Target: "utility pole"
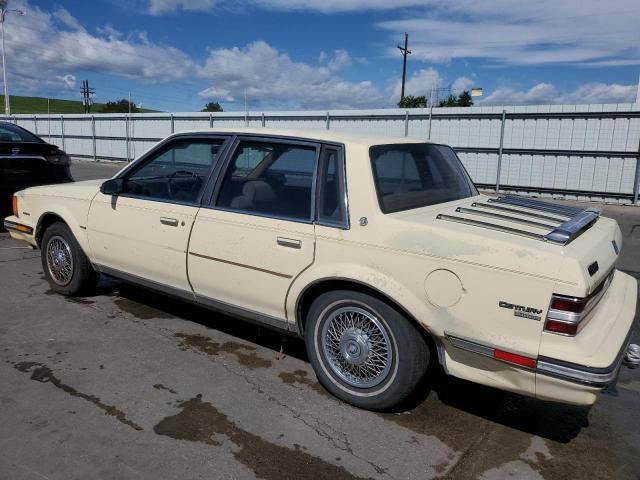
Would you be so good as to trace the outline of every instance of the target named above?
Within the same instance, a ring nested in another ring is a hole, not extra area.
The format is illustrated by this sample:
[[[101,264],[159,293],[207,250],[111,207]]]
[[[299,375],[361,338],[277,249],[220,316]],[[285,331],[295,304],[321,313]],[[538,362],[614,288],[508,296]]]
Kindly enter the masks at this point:
[[[7,9],[8,0],[0,0],[0,21],[1,37],[2,63],[3,71],[4,93],[5,113],[8,117],[11,113],[10,104],[10,99],[8,89],[6,66],[5,39],[4,25],[7,13],[15,13],[22,16],[26,13],[21,10],[11,10]]]
[[[90,113],[90,109],[93,102],[93,98],[95,94],[95,89],[89,87],[89,80],[82,80],[82,86],[80,91],[82,96],[82,101],[84,108],[85,113]]]
[[[403,58],[403,69],[402,76],[401,97],[400,102],[402,103],[404,99],[405,93],[406,71],[407,60],[407,56],[412,53],[408,48],[408,33],[405,32],[404,48],[399,45],[396,47],[402,52]]]

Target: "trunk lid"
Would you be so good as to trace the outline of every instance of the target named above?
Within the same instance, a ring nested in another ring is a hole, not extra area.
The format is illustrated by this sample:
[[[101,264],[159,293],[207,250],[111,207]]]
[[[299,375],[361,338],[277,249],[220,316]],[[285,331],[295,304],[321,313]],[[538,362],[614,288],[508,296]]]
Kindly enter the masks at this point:
[[[575,284],[578,296],[587,295],[603,281],[615,265],[622,243],[621,234],[616,221],[601,217],[598,210],[589,208],[585,209],[551,203],[538,200],[506,195],[495,198],[482,198],[463,205],[458,204],[442,211],[436,219],[467,225],[472,228],[488,229],[543,242],[548,245],[555,245],[564,258],[563,264],[558,274],[558,280]]]

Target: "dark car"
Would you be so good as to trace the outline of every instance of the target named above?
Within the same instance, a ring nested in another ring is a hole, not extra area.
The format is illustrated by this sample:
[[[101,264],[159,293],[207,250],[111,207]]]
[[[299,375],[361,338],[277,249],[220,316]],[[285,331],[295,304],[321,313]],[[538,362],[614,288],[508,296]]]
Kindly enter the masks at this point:
[[[69,182],[73,180],[70,173],[70,160],[67,154],[56,146],[48,143],[36,135],[23,128],[8,122],[0,122],[0,219],[11,213],[11,201],[13,193],[30,186]]]

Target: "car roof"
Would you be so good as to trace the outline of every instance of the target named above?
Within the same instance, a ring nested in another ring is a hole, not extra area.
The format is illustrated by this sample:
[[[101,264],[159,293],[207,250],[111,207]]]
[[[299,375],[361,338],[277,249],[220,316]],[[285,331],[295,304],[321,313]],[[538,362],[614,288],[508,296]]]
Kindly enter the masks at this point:
[[[429,143],[425,139],[408,137],[399,137],[384,135],[343,132],[330,130],[259,128],[244,127],[242,128],[214,128],[186,130],[177,132],[174,134],[207,133],[235,134],[242,135],[256,135],[293,138],[298,139],[347,144],[356,144],[364,146],[387,144],[416,143]]]

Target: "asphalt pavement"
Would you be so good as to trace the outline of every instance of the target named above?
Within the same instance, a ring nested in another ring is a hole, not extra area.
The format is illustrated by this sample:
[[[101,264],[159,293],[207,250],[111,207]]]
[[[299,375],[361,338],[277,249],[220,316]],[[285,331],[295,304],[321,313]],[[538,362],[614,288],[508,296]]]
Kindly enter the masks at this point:
[[[0,233],[0,479],[268,479],[445,479],[640,479],[640,370],[622,369],[616,395],[602,395],[592,409],[546,403],[443,376],[435,371],[404,412],[381,414],[356,409],[333,398],[319,386],[305,354],[303,342],[202,309],[112,281],[102,281],[94,296],[71,299],[52,294],[44,277],[38,253]],[[626,240],[619,267],[640,278],[640,208],[604,206],[605,213],[620,220]],[[111,177],[123,164],[75,162],[72,170],[76,179]]]

